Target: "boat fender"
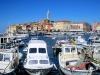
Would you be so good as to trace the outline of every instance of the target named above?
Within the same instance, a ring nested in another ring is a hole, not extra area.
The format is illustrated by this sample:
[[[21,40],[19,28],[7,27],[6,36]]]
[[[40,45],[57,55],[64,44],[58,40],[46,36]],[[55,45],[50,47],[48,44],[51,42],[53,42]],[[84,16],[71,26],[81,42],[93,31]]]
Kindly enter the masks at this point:
[[[71,73],[73,71],[71,67],[70,70]]]
[[[90,63],[86,64],[86,70],[88,70],[92,68],[94,70],[96,70],[96,66],[94,64]]]

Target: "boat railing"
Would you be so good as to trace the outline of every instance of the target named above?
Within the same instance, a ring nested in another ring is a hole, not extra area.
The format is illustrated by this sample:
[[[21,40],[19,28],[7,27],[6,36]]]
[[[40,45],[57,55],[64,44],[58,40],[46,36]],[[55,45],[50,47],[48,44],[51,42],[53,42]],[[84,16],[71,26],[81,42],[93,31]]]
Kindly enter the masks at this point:
[[[15,59],[13,59],[13,60],[9,62],[9,63],[4,70],[3,73],[4,74],[6,70],[9,66],[10,64],[13,68],[14,67],[13,62]]]

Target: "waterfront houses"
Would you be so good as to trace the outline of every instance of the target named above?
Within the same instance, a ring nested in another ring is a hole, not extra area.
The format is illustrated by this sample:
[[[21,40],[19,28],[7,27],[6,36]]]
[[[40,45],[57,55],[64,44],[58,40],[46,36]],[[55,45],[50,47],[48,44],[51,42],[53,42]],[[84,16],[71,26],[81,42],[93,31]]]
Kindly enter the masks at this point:
[[[75,31],[80,32],[89,32],[93,29],[91,29],[91,25],[87,22],[75,22],[71,24],[71,32],[77,32]]]
[[[96,23],[98,22],[94,22],[93,24],[94,28],[94,31],[100,31],[100,22]]]
[[[26,23],[27,24],[23,24],[21,25],[22,29],[22,30],[26,31],[31,30],[31,26],[30,25]]]
[[[18,24],[11,26],[10,25],[10,29],[9,28],[9,26],[7,30],[9,30],[11,31],[9,32],[12,32],[22,30],[26,31],[30,30],[31,31],[49,31],[47,32],[54,31],[63,31],[70,32],[68,31],[73,32],[88,32],[92,31],[91,25],[87,22],[77,22],[71,23],[71,21],[67,20],[62,20],[49,22],[48,20],[42,20],[38,22],[33,22],[29,24],[27,23],[23,24],[19,24],[18,26]],[[96,23],[98,24],[94,23],[97,25],[95,26],[96,28],[94,29],[99,30],[100,30],[100,23]]]
[[[53,25],[53,29],[56,31],[69,31],[70,29],[70,24],[71,24],[69,20],[60,20],[58,21],[54,21]]]
[[[18,30],[22,30],[22,28],[20,24],[14,24],[16,25],[9,26],[6,31],[8,32],[12,32],[12,33]]]
[[[97,30],[100,31],[100,22],[98,23],[97,24]]]

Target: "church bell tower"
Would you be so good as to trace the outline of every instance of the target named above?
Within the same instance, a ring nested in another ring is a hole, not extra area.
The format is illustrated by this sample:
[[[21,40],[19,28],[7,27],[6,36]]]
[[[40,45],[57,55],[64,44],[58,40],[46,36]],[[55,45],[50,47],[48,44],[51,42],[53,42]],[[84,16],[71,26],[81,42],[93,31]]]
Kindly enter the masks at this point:
[[[50,20],[50,13],[48,9],[47,16],[47,20],[51,21]]]

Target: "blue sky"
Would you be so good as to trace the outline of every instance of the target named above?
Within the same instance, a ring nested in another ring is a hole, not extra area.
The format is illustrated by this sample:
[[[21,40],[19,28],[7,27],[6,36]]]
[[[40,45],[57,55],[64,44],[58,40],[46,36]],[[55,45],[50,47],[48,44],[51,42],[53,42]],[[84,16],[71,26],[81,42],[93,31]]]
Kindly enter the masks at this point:
[[[10,20],[10,25],[16,24],[20,24],[30,22],[35,22],[33,21],[37,22],[42,19],[45,19],[47,15],[47,11],[50,10],[50,19],[53,20],[69,20],[72,22],[70,23],[77,22],[88,22],[92,25],[94,21],[99,22],[100,22],[100,0],[0,0],[0,32],[5,32],[7,27],[9,26],[9,22]]]

